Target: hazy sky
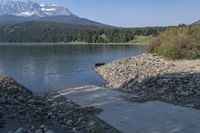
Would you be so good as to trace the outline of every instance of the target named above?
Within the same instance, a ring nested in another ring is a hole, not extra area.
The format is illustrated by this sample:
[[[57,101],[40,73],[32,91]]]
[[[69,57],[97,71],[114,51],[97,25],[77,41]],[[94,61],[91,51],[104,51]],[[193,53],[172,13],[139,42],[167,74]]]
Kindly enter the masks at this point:
[[[54,3],[58,5],[64,5],[69,9],[75,14],[81,17],[87,18],[93,20],[104,23],[117,26],[130,27],[147,26],[170,25],[176,25],[182,23],[189,24],[199,19],[200,19],[200,0],[34,0],[41,3]]]

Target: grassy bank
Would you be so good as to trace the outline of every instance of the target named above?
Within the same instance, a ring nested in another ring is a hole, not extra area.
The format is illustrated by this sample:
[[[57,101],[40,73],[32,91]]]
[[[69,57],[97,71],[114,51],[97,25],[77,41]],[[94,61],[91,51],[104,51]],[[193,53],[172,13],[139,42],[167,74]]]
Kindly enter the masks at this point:
[[[137,44],[142,44],[146,45],[150,43],[150,42],[153,37],[151,36],[136,36],[134,40],[133,40],[128,43]]]
[[[167,29],[166,31],[162,33],[157,37],[151,40],[149,44],[146,48],[147,52],[154,53],[161,56],[165,57],[169,59],[196,59],[200,58],[200,25],[193,25],[191,26],[180,26]]]

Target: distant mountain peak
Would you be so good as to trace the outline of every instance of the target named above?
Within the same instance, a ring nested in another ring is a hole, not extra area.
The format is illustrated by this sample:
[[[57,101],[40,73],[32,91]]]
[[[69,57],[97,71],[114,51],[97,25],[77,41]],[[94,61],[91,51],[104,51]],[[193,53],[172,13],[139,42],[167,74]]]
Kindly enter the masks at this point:
[[[80,18],[80,17],[75,15],[65,7],[64,6],[60,6],[53,4],[43,4],[28,0],[0,0],[0,25],[8,25],[15,24],[19,23],[33,21],[44,22],[53,22],[69,24],[86,25],[90,26],[103,27],[111,27],[111,26],[100,23],[90,20],[84,18]]]
[[[65,16],[69,16],[74,15],[68,9],[63,6],[58,6],[54,4],[40,4],[36,2],[31,1],[7,0],[0,0],[0,15],[11,15],[27,17],[34,15],[41,17],[56,16],[61,16],[59,15]]]

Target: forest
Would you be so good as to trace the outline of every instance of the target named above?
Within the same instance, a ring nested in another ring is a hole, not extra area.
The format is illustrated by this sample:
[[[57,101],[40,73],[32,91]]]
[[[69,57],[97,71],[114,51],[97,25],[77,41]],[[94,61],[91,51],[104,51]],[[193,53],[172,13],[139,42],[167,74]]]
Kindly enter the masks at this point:
[[[45,42],[56,43],[54,42],[63,43],[75,42],[94,43],[128,43],[133,40],[138,36],[150,36],[155,37],[159,35],[161,31],[162,32],[166,30],[166,27],[155,27],[133,28],[120,28],[116,27],[104,28],[99,27],[82,25],[68,24],[59,23],[51,22],[42,22],[30,21],[32,22],[27,22],[13,25],[1,26],[0,29],[0,42],[30,42],[41,43]]]

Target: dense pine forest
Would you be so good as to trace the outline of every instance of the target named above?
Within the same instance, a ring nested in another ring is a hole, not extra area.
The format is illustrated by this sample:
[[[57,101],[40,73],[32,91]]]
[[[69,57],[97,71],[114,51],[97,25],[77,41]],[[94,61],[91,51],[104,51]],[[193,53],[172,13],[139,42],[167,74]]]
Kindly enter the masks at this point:
[[[13,25],[1,26],[0,27],[0,42],[37,42],[35,43],[44,42],[61,42],[65,43],[72,42],[96,43],[127,43],[133,40],[138,36],[158,36],[160,32],[166,30],[166,27],[156,27],[134,28],[117,28],[115,27],[103,28],[92,26],[79,25],[50,22],[42,22],[30,21],[32,22],[27,22]]]

